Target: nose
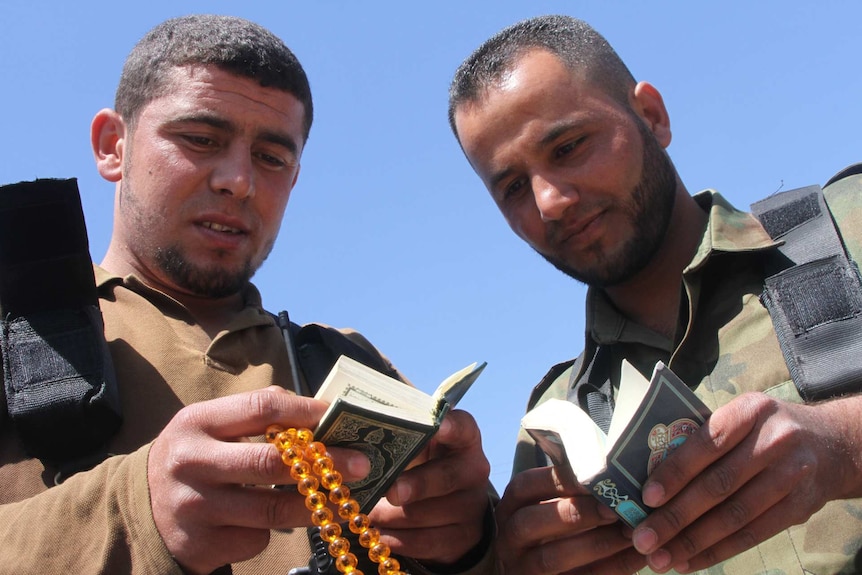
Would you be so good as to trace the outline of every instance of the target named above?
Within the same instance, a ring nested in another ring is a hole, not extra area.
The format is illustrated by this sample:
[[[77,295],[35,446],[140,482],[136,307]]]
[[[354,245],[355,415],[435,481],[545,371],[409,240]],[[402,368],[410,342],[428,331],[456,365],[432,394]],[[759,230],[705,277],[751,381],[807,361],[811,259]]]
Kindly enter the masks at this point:
[[[531,183],[535,202],[543,221],[553,221],[561,219],[564,213],[569,206],[576,202],[579,196],[575,190],[568,186],[564,189],[562,185],[547,178],[540,175],[533,175]]]
[[[221,154],[211,175],[211,189],[217,193],[231,195],[237,199],[242,200],[253,196],[255,189],[253,158],[249,150],[238,145],[234,145],[227,149],[225,154]]]

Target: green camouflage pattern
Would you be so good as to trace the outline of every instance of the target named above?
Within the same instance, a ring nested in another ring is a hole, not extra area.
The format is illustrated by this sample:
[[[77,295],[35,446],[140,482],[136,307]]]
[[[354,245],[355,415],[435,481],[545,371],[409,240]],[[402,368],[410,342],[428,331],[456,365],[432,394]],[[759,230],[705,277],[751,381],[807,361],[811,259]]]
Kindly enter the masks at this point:
[[[764,277],[757,255],[774,244],[753,216],[735,209],[715,191],[704,191],[694,197],[710,214],[709,223],[696,256],[684,273],[684,286],[689,300],[689,319],[684,337],[677,346],[654,333],[625,321],[596,289],[587,294],[587,331],[597,343],[612,346],[611,366],[618,366],[624,357],[648,376],[657,360],[662,360],[694,388],[697,395],[713,410],[745,392],[756,390],[787,401],[802,402],[785,365],[769,314],[759,301]],[[823,575],[862,573],[862,499],[832,501],[803,524],[790,528],[763,543],[727,561],[699,573],[715,575],[771,575],[810,574]],[[823,190],[850,257],[860,263],[862,256],[862,176],[851,176]],[[536,452],[532,440],[521,430],[512,473],[536,466]],[[536,389],[531,406],[552,397],[566,398],[569,387],[568,371],[543,391]],[[618,367],[611,380],[618,386]],[[638,573],[653,573],[646,568]]]

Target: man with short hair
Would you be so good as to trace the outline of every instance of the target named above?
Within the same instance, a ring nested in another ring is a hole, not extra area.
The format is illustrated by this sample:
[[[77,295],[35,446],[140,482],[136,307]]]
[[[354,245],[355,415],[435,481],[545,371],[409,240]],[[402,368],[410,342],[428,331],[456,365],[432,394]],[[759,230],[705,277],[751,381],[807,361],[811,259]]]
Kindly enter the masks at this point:
[[[146,34],[128,57],[117,92],[116,109],[97,112],[90,135],[99,174],[116,185],[113,235],[103,262],[95,270],[105,334],[115,370],[124,422],[109,442],[107,460],[52,487],[56,468],[25,453],[16,430],[4,416],[0,443],[0,566],[8,573],[280,573],[309,564],[311,514],[274,446],[247,438],[261,436],[269,424],[314,428],[327,405],[285,389],[311,392],[289,354],[282,329],[265,309],[251,279],[274,245],[312,123],[312,97],[304,70],[290,50],[268,30],[237,17],[189,16],[165,21]],[[448,416],[426,452],[398,480],[369,515],[391,549],[412,573],[482,573],[488,571],[489,467],[475,422],[467,412],[455,411]],[[369,459],[355,450],[332,449],[333,458],[345,481],[362,479],[369,471]],[[357,332],[342,330],[342,335],[390,368],[388,361]],[[64,429],[55,429],[57,443],[64,440]],[[352,550],[365,563],[363,547]]]
[[[581,572],[629,574],[639,570],[750,574],[759,573],[859,573],[862,537],[862,464],[858,447],[862,438],[862,397],[852,395],[806,404],[790,376],[769,314],[759,298],[779,246],[754,216],[738,211],[712,190],[690,195],[665,151],[671,140],[669,116],[659,91],[647,82],[637,82],[606,40],[586,23],[566,16],[543,16],[514,24],[487,40],[457,70],[450,88],[449,122],[465,154],[513,231],[558,269],[589,286],[586,304],[586,341],[580,358],[554,368],[531,397],[531,406],[553,396],[579,403],[599,425],[607,426],[619,388],[620,368],[624,358],[648,378],[657,360],[669,365],[714,412],[705,425],[658,467],[643,488],[644,501],[655,510],[633,530],[622,528],[614,513],[554,470],[525,433],[520,436],[512,479],[497,509],[499,561],[505,572],[523,575]],[[862,239],[857,217],[862,177],[856,174],[825,187],[824,194],[850,256],[859,261]]]

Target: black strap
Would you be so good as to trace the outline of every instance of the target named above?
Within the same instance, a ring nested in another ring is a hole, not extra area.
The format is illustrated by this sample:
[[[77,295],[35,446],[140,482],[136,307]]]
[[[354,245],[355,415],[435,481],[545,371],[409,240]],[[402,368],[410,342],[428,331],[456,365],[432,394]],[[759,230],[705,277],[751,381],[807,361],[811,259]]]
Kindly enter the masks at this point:
[[[607,434],[609,430],[614,407],[609,356],[609,347],[600,345],[596,345],[592,352],[590,359],[580,374],[572,373],[572,379],[570,387],[569,400],[576,402],[588,413],[593,421]]]
[[[119,396],[110,354],[105,340],[83,214],[76,179],[64,180],[39,180],[0,187],[0,312],[2,327],[0,338],[7,413],[27,452],[68,474],[95,465],[106,456],[105,445],[121,424]]]
[[[761,299],[770,314],[786,364],[801,396],[808,402],[858,391],[862,382],[862,288],[858,267],[848,257],[819,186],[810,186],[776,194],[752,205],[752,211],[773,239],[783,241],[771,266],[780,270],[766,279]],[[861,173],[858,165],[843,170],[839,176],[830,180],[831,185],[846,176]]]
[[[313,396],[314,395],[340,356],[345,355],[369,367],[394,378],[399,378],[398,374],[385,363],[382,358],[369,352],[336,329],[313,323],[300,327],[294,324],[291,329],[299,366]]]

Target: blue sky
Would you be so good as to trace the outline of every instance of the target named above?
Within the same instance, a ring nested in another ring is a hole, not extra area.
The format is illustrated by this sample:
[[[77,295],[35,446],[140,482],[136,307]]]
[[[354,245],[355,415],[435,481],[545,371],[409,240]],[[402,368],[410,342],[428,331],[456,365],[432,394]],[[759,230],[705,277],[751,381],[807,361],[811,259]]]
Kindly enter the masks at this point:
[[[529,391],[550,365],[576,355],[582,347],[584,288],[553,269],[512,234],[459,150],[446,121],[447,86],[456,67],[481,41],[508,24],[538,14],[563,13],[586,19],[609,39],[637,77],[658,86],[670,111],[673,140],[669,150],[690,192],[715,187],[738,207],[778,190],[822,182],[842,167],[862,159],[862,81],[857,71],[862,3],[777,1],[553,1],[475,0],[423,2],[163,1],[107,3],[0,0],[0,184],[45,177],[78,177],[94,261],[102,260],[110,235],[113,186],[98,178],[89,147],[89,124],[96,110],[110,106],[123,59],[139,37],[163,19],[196,11],[246,16],[272,29],[297,53],[310,78],[315,101],[315,121],[276,249],[255,279],[270,310],[288,309],[297,322],[317,321],[361,330],[419,387],[430,392],[443,377],[473,361],[487,361],[489,366],[462,403],[479,421],[495,484],[501,490],[507,482],[517,429]]]

